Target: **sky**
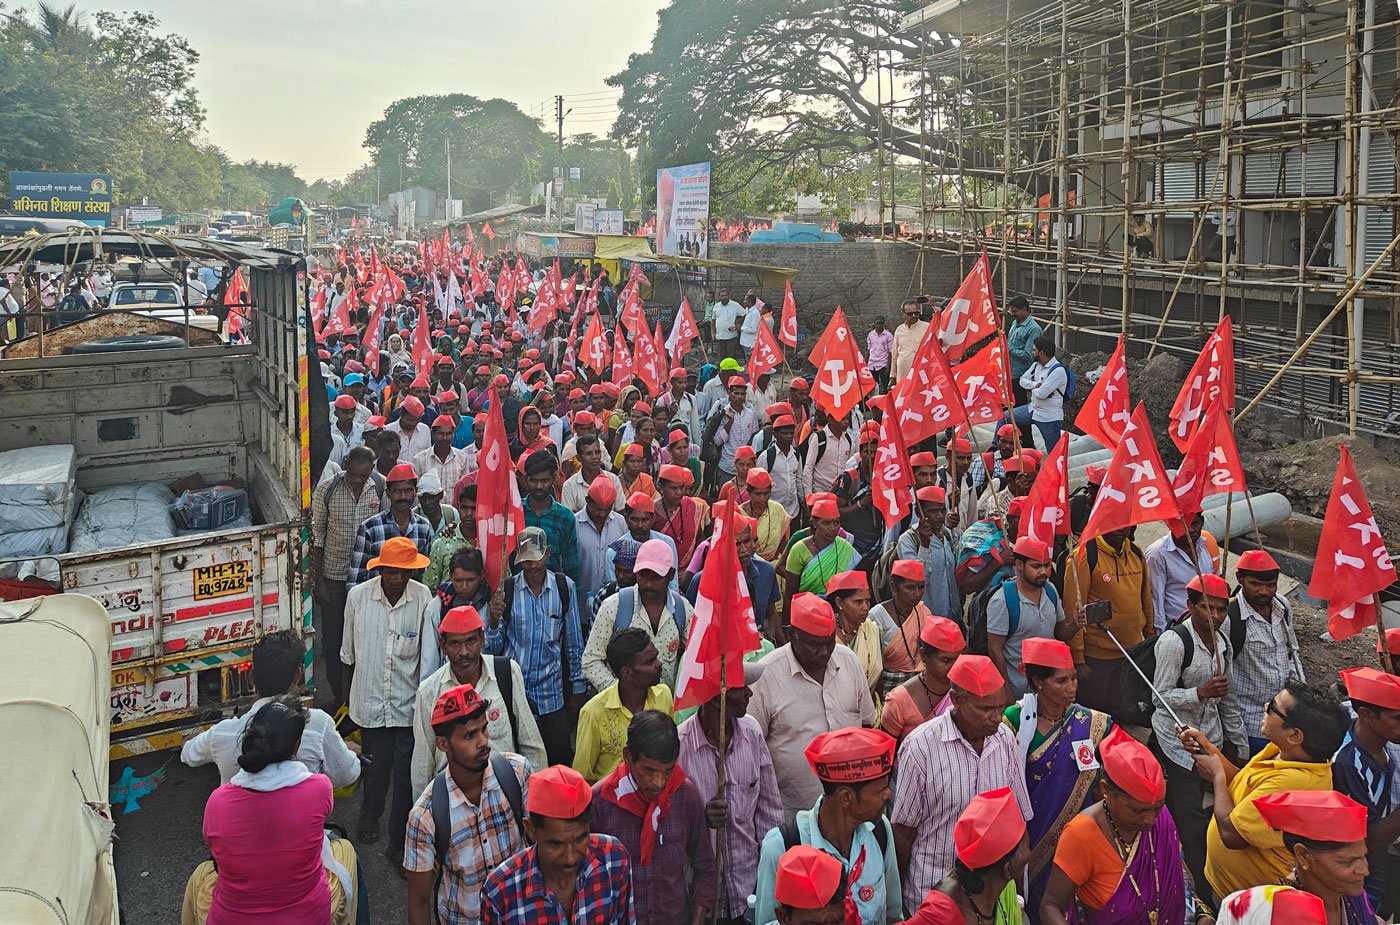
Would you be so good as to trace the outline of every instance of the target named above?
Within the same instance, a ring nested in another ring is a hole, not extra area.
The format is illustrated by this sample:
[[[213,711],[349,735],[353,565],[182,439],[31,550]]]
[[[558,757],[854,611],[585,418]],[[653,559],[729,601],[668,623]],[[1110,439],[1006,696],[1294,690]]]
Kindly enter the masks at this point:
[[[554,96],[566,96],[565,135],[591,132],[602,136],[610,128],[618,91],[606,86],[603,79],[624,69],[629,54],[649,48],[662,0],[518,0],[502,3],[431,0],[112,0],[79,0],[82,12],[144,10],[161,20],[161,32],[183,35],[200,54],[195,83],[207,114],[206,135],[237,161],[254,159],[294,164],[302,179],[341,178],[369,160],[362,143],[367,126],[398,98],[456,92],[509,99],[530,115],[545,115],[547,130],[554,131]]]

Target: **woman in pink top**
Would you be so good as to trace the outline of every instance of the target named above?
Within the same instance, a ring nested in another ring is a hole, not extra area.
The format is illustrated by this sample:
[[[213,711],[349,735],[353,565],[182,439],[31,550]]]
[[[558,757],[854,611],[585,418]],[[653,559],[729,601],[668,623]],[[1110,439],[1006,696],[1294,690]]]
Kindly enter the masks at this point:
[[[311,773],[296,757],[306,719],[305,709],[295,697],[282,696],[261,707],[245,727],[239,764],[242,770],[210,796],[205,809],[203,832],[219,872],[206,925],[327,925],[330,921],[330,893],[322,858],[323,828],[333,806],[332,785],[325,775]]]
[[[888,692],[879,725],[882,730],[897,740],[901,740],[922,723],[945,712],[951,705],[951,683],[948,678],[948,672],[966,647],[965,639],[958,625],[951,619],[930,615],[923,623],[919,646],[923,670]]]

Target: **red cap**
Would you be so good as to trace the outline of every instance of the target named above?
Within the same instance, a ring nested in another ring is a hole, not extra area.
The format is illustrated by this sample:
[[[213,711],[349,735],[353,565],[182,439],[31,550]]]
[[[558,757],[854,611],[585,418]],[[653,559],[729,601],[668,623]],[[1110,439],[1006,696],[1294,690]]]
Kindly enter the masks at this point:
[[[492,383],[494,385],[501,388],[508,388],[510,384],[510,380],[508,376],[503,373],[499,373],[493,378]]]
[[[419,375],[411,381],[410,388],[415,389],[430,389],[430,384],[428,379],[423,375]]]
[[[913,559],[899,559],[892,565],[891,574],[902,579],[913,581],[924,581],[926,577],[925,566],[921,560]]]
[[[817,636],[829,636],[835,633],[835,620],[831,605],[818,595],[804,592],[795,595],[792,601],[792,610],[790,621],[792,627]]]
[[[809,845],[798,845],[789,849],[779,858],[775,875],[774,898],[777,903],[790,908],[821,909],[833,902],[843,874],[843,863],[827,852]]]
[[[878,441],[880,428],[878,423],[872,421],[868,421],[861,425],[859,436],[859,442],[862,446],[867,443]]]
[[[834,783],[859,783],[884,777],[892,772],[897,740],[880,730],[860,727],[845,727],[817,735],[803,752],[815,775],[821,780]]]
[[[1013,497],[1008,501],[1005,510],[1006,517],[1019,517],[1027,500],[1025,496]]]
[[[735,461],[752,461],[756,460],[757,456],[756,452],[752,446],[746,444],[737,448],[734,455]]]
[[[1028,459],[1037,469],[1044,456],[1040,450],[1027,446],[1022,449],[1022,455]]]
[[[431,715],[431,725],[434,726],[469,715],[485,707],[486,703],[470,684],[464,684],[449,689],[441,694],[436,702]]]
[[[454,366],[455,362],[451,356],[443,355],[438,358],[434,363],[438,366]]]
[[[942,616],[932,616],[924,620],[920,635],[922,642],[938,650],[948,652],[962,652],[966,647],[966,640],[959,625],[952,620]]]
[[[648,416],[653,413],[653,409],[651,405],[643,401],[638,401],[633,405],[633,410],[639,411],[643,414]]]
[[[685,368],[677,366],[671,369],[669,375],[669,379],[675,381],[675,380],[684,381],[687,377],[687,372]]]
[[[466,325],[458,325],[455,332],[460,335],[470,335],[470,327]],[[468,343],[468,346],[475,350],[474,345]]]
[[[1028,536],[1023,536],[1015,542],[1013,549],[1014,554],[1029,560],[1040,562],[1050,561],[1052,557],[1051,547],[1046,543]]]
[[[1002,787],[975,796],[961,814],[954,827],[954,844],[958,859],[967,867],[974,870],[987,867],[1007,857],[1026,834],[1026,823],[1010,787]]]
[[[1006,682],[992,661],[987,656],[964,654],[957,659],[948,675],[949,681],[954,685],[979,697],[989,696],[1003,688]]]
[[[776,402],[765,407],[765,413],[771,418],[786,414],[791,415],[791,407],[789,402]]]
[[[771,425],[774,430],[785,427],[794,427],[795,423],[792,417],[788,414],[781,414],[772,419]]]
[[[460,400],[458,394],[452,390],[446,390],[436,395],[435,402],[439,405],[449,402]]]
[[[1262,572],[1279,571],[1280,567],[1274,559],[1265,549],[1252,549],[1244,552],[1237,558],[1236,571]]]
[[[475,607],[469,605],[452,608],[444,615],[438,628],[439,636],[446,633],[465,634],[483,629],[483,621]]]
[[[615,483],[606,473],[600,473],[589,485],[586,496],[597,504],[606,508],[611,508],[616,500],[618,492]]]
[[[380,415],[373,415],[365,421],[364,430],[370,430],[383,428],[387,423],[387,419]]]
[[[435,429],[441,427],[455,428],[457,425],[453,418],[449,415],[443,414],[439,414],[432,423],[431,427]]]
[[[527,812],[551,818],[573,819],[581,815],[591,802],[591,789],[586,781],[578,772],[567,766],[555,765],[534,774],[528,780]]]
[[[1302,890],[1284,887],[1273,893],[1273,910],[1270,925],[1326,925],[1327,919],[1325,902],[1318,896]]]
[[[826,585],[826,592],[867,590],[869,586],[868,576],[864,572],[856,571],[847,571],[836,574],[829,579]]]
[[[1315,841],[1349,843],[1363,841],[1367,838],[1367,808],[1337,790],[1318,790],[1273,792],[1252,801],[1263,821],[1275,830]]]
[[[1097,485],[1101,485],[1107,470],[1106,467],[1096,466],[1086,466],[1085,472],[1088,483]]]
[[[1400,628],[1393,628],[1385,630],[1384,637],[1385,648],[1393,656],[1400,656]],[[1381,651],[1381,640],[1378,639],[1377,649],[1378,653]]]
[[[357,407],[357,403],[354,397],[348,394],[344,394],[337,396],[333,403],[334,407],[338,409],[349,410],[353,410]]]
[[[1034,461],[1023,454],[1011,456],[1002,461],[1003,470],[1007,473],[1019,473],[1025,471],[1034,471],[1035,467]]]
[[[688,467],[668,463],[662,465],[657,473],[659,479],[687,486],[692,485],[695,477]]]
[[[410,395],[403,400],[401,407],[402,411],[414,417],[421,417],[424,413],[425,409],[423,403],[415,396]]]
[[[330,351],[326,349],[319,349],[317,352],[318,358],[322,360],[327,360],[331,359],[332,355]]]
[[[1101,741],[1100,750],[1104,772],[1115,785],[1130,796],[1144,803],[1157,803],[1165,798],[1166,786],[1161,766],[1150,750],[1129,735],[1116,725],[1108,736]]]
[[[1229,588],[1225,579],[1213,573],[1209,573],[1202,575],[1198,575],[1190,579],[1186,586],[1188,590],[1201,592],[1210,597],[1226,599],[1229,597]]]
[[[1371,667],[1357,667],[1339,672],[1349,696],[1352,700],[1386,709],[1400,709],[1400,677],[1395,676]]]
[[[955,453],[972,453],[972,445],[970,439],[963,437],[956,437],[953,442],[953,449]]]
[[[1024,665],[1033,665],[1046,668],[1074,670],[1074,664],[1071,651],[1067,643],[1052,638],[1030,637],[1024,640],[1022,646],[1022,660]]]
[[[491,371],[489,366],[483,365],[479,365],[475,371],[477,375],[489,375]]]
[[[998,438],[1010,438],[1017,433],[1018,429],[1015,424],[1007,423],[1000,426],[996,433]]]
[[[649,513],[655,513],[655,507],[653,499],[647,494],[640,492],[635,492],[626,499],[626,507],[634,511],[645,511]]]
[[[937,461],[935,455],[930,452],[925,451],[913,454],[909,459],[910,464],[912,468],[925,467],[937,467]]]
[[[688,440],[689,436],[686,432],[680,429],[674,429],[669,432],[667,440],[667,446],[673,445],[681,440]]]
[[[771,489],[773,484],[771,475],[766,469],[756,466],[749,471],[746,477],[746,484],[750,489],[763,490]]]
[[[809,385],[804,378],[799,377],[791,380],[789,384],[790,388],[795,388],[801,391],[805,391],[809,390]]]
[[[821,498],[814,503],[811,508],[811,517],[830,520],[835,520],[840,518],[839,508],[836,501],[832,498]]]
[[[575,387],[570,390],[567,396],[569,400],[586,398],[586,394],[583,389]]]
[[[645,449],[640,443],[630,443],[623,451],[623,457],[643,458],[645,453]]]
[[[595,417],[590,411],[580,411],[573,419],[574,425],[586,425],[595,423]]]
[[[927,502],[947,505],[946,490],[938,486],[924,486],[916,492],[917,500],[921,502]]]
[[[412,465],[405,463],[399,463],[393,467],[385,478],[386,484],[404,481],[417,481],[418,475]]]

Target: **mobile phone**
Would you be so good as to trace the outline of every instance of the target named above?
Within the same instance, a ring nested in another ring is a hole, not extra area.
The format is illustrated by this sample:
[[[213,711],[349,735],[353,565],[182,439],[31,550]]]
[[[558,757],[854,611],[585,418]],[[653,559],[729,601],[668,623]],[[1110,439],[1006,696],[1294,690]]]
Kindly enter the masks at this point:
[[[1092,602],[1085,605],[1085,614],[1086,622],[1090,625],[1099,625],[1109,622],[1112,617],[1112,602],[1105,600]]]

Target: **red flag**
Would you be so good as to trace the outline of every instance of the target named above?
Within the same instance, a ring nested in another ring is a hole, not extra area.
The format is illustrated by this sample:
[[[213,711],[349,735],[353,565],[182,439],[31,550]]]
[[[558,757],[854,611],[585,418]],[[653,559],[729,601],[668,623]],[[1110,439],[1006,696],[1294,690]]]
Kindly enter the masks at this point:
[[[352,308],[358,308],[358,294],[356,288],[352,285],[348,286],[344,297],[340,299],[325,328],[325,332],[343,335],[353,330],[354,328],[350,312]]]
[[[776,370],[783,361],[782,346],[766,323],[759,323],[756,341],[746,367],[750,382],[756,382],[757,376]]]
[[[584,365],[590,368],[598,375],[602,375],[607,368],[607,342],[599,316],[595,313],[591,318],[583,334],[581,360]]]
[[[1185,451],[1182,462],[1173,481],[1173,494],[1184,519],[1202,510],[1202,499],[1215,494],[1248,491],[1229,416],[1223,404],[1217,402],[1210,406]],[[1181,523],[1172,523],[1173,534],[1180,535]]]
[[[1180,516],[1167,474],[1152,434],[1143,404],[1139,403],[1132,414],[1108,467],[1089,518],[1080,538],[1082,543],[1112,531],[1147,522],[1167,521]]]
[[[1335,640],[1347,639],[1378,620],[1376,594],[1397,580],[1396,571],[1363,488],[1358,479],[1351,455],[1345,444],[1339,444],[1340,458],[1325,516],[1309,589],[1313,597],[1328,600],[1329,632]]]
[[[797,330],[796,309],[790,281],[786,281],[780,321],[779,339],[790,348],[797,348]]]
[[[1082,432],[1095,438],[1106,448],[1113,449],[1117,447],[1131,415],[1129,402],[1127,372],[1124,357],[1124,339],[1120,336],[1116,347],[1097,382],[1082,406],[1074,425]]]
[[[1053,449],[1046,457],[1028,494],[1019,523],[1020,533],[1053,546],[1056,535],[1068,535],[1070,531],[1068,489],[1067,455],[1068,433],[1063,433]]]
[[[647,331],[645,311],[636,284],[630,280],[623,291],[623,308],[620,315],[620,327],[635,336],[638,331]]]
[[[1235,374],[1233,334],[1230,316],[1226,315],[1209,338],[1184,382],[1170,413],[1171,425],[1169,432],[1171,439],[1184,453],[1207,410],[1214,404],[1221,403],[1226,411],[1233,411],[1235,404]]]
[[[681,709],[706,703],[721,693],[720,661],[723,654],[725,664],[725,687],[744,686],[742,658],[760,647],[760,639],[746,580],[739,564],[735,541],[735,504],[729,504],[716,524],[705,566],[702,571],[687,644],[679,667],[675,694],[676,706]]]
[[[1000,327],[998,312],[991,282],[988,257],[984,252],[936,320],[938,335],[951,362],[955,362],[969,349],[983,339],[997,332]]]
[[[477,514],[476,518],[478,544],[485,561],[485,578],[490,588],[497,589],[508,568],[509,556],[513,553],[520,533],[524,528],[524,513],[510,453],[498,390],[493,387],[487,410],[487,421],[481,447],[477,456],[479,468]]]
[[[844,419],[870,389],[861,383],[858,349],[842,309],[839,305],[813,350],[811,361],[817,368],[811,393],[815,403],[826,410],[834,419]]]
[[[634,335],[634,350],[633,371],[642,382],[649,396],[653,399],[667,390],[667,375],[670,369],[664,366],[664,357],[658,345],[654,342],[651,334],[643,328]]]
[[[671,333],[665,344],[673,365],[681,365],[690,348],[699,335],[697,324],[687,299],[683,297],[681,305],[675,316]]]
[[[625,387],[629,383],[633,370],[633,362],[624,336],[623,327],[619,324],[614,330],[612,365],[612,381],[621,387]]]
[[[897,414],[888,412],[882,416],[875,459],[872,467],[871,488],[872,502],[881,513],[887,528],[901,521],[909,512],[913,502],[912,488],[913,484],[912,468]]]
[[[318,284],[311,303],[311,310],[313,329],[319,333],[325,321],[327,290],[325,286]],[[89,285],[92,279],[89,278]]]
[[[899,422],[905,445],[917,444],[948,428],[960,426],[967,419],[949,363],[939,344],[935,331],[931,328],[920,344],[909,373],[898,381],[893,391],[892,409]]]
[[[378,376],[380,372],[380,346],[383,329],[382,319],[389,301],[383,298],[378,298],[375,303],[375,307],[370,316],[363,338],[364,362],[373,375]]]
[[[432,347],[430,325],[426,305],[426,299],[419,304],[417,317],[413,334],[412,358],[416,371],[420,374],[425,375],[429,374],[433,351]]]
[[[494,242],[495,234],[487,221],[483,227],[482,234],[490,240]]]
[[[1003,417],[1006,408],[1007,380],[1004,339],[998,337],[975,355],[952,368],[952,376],[962,400],[967,421],[973,425],[999,420]]]

